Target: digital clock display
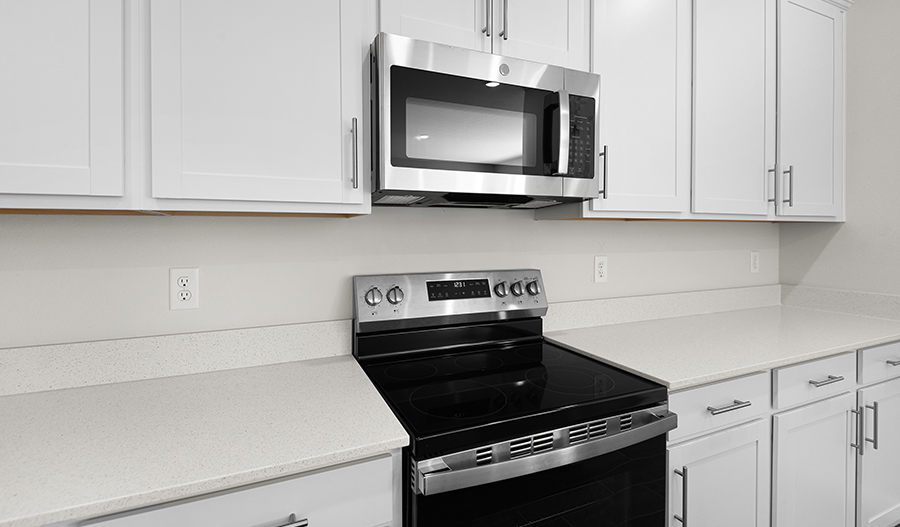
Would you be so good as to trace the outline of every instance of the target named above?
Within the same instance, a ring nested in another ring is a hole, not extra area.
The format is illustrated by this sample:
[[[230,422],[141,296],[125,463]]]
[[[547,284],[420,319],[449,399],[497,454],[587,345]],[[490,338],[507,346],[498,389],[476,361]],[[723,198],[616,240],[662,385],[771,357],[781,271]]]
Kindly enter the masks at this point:
[[[487,298],[491,297],[491,293],[488,279],[473,279],[471,280],[462,280],[430,281],[426,282],[429,301],[436,301],[479,298]]]

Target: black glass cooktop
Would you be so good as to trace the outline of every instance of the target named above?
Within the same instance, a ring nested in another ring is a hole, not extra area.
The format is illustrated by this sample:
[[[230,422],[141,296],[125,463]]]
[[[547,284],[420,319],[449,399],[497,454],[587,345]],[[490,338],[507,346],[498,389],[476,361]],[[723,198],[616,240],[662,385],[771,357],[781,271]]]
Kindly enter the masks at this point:
[[[456,449],[464,449],[463,444],[483,444],[541,432],[649,406],[666,399],[665,387],[539,339],[531,343],[459,354],[365,364],[364,369],[400,418],[412,437],[413,450],[427,449],[430,455],[450,444]]]

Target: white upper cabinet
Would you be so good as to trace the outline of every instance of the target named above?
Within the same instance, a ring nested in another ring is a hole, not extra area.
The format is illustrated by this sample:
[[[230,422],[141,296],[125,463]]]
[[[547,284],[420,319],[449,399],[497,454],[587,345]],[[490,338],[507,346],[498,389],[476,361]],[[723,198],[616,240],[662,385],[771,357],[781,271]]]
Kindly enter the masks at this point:
[[[150,62],[151,196],[158,199],[149,207],[160,210],[185,208],[166,199],[241,201],[243,210],[268,211],[273,209],[245,202],[362,204],[369,199],[365,187],[363,91],[366,45],[362,28],[363,0],[327,2],[208,0],[155,0],[150,3]],[[186,208],[231,210],[214,204],[196,203]]]
[[[0,3],[0,132],[0,207],[10,206],[3,194],[74,196],[122,196],[124,192],[124,21],[122,0],[94,0],[74,2],[69,0],[7,0]],[[70,206],[77,202],[65,201]]]
[[[741,214],[766,216],[769,212],[769,200],[774,198],[775,149],[775,20],[776,0],[733,1],[729,0],[694,0],[694,32],[693,213]]]
[[[383,0],[380,4],[380,31],[428,41],[587,71],[590,66],[590,2],[585,0],[449,0]]]
[[[844,142],[843,45],[844,13],[834,5],[818,0],[779,0],[779,144],[781,197],[778,201],[778,214],[788,216],[843,216],[843,178],[844,170],[843,147]]]
[[[690,0],[602,0],[594,2],[593,71],[601,76],[600,120],[598,126],[601,144],[606,148],[605,160],[598,162],[601,170],[606,169],[601,186],[601,198],[592,201],[592,211],[639,211],[678,212],[686,210],[689,197],[690,69]]]

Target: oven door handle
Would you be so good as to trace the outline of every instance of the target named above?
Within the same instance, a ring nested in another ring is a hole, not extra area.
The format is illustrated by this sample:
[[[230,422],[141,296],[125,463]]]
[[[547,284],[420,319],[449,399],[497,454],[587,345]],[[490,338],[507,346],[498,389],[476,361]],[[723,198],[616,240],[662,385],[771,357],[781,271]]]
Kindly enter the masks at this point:
[[[491,483],[567,465],[619,450],[666,433],[677,426],[677,416],[673,413],[666,411],[659,413],[651,422],[601,438],[520,458],[458,470],[445,469],[437,472],[429,473],[418,472],[417,493],[428,496]]]

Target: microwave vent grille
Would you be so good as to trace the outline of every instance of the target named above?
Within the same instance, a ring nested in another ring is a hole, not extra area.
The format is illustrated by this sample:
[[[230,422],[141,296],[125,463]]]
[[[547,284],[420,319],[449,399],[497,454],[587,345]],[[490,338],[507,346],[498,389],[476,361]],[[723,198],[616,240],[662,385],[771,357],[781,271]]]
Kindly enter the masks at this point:
[[[518,209],[533,209],[556,205],[562,203],[554,200],[533,200],[527,203],[513,205],[511,208]]]
[[[384,195],[376,200],[374,204],[383,205],[411,205],[420,202],[426,198],[422,196],[404,195],[403,196],[397,195]]]

